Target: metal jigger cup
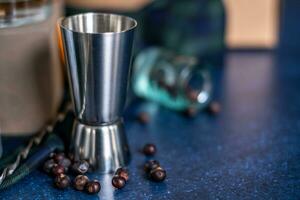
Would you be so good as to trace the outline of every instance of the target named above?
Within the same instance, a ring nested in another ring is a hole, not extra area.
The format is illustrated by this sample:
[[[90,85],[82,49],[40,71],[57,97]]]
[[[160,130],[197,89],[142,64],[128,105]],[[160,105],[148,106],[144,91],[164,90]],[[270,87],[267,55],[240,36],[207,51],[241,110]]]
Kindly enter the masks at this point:
[[[74,111],[76,118],[74,121],[72,134],[70,151],[74,154],[75,159],[83,159],[89,161],[92,167],[101,173],[109,173],[128,163],[130,155],[124,128],[122,117],[125,104],[131,62],[134,33],[137,22],[132,18],[120,15],[100,13],[86,13],[60,19],[58,22],[63,42],[64,51],[68,74]]]

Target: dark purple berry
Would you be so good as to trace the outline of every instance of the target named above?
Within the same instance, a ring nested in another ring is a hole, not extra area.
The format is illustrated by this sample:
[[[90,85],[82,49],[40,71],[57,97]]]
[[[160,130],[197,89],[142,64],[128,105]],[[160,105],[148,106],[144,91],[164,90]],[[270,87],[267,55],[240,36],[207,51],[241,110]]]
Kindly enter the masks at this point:
[[[88,177],[84,175],[79,175],[74,179],[73,184],[74,188],[81,191],[85,189],[85,187],[89,181]]]
[[[153,169],[158,168],[156,167],[160,167],[160,163],[158,161],[154,160],[151,160],[147,161],[144,165],[144,169],[146,173],[148,173]]]
[[[91,181],[87,183],[85,188],[87,192],[87,193],[91,194],[95,194],[99,192],[101,190],[101,186],[99,181],[95,180],[93,181]]]
[[[143,153],[148,156],[153,156],[156,152],[156,146],[153,144],[146,144],[143,149]]]
[[[191,117],[191,118],[196,116],[198,112],[197,108],[193,107],[188,107],[184,112],[184,113],[187,117]]]
[[[119,168],[119,170],[118,168],[115,174],[117,176],[119,176],[125,179],[126,183],[129,179],[129,175],[128,170],[127,170],[123,168]]]
[[[221,107],[219,103],[217,102],[211,102],[208,108],[208,109],[210,113],[216,115],[214,114],[218,114],[221,110]]]
[[[60,153],[56,153],[53,157],[54,161],[57,163],[58,163],[63,159],[65,158],[65,154],[61,152]]]
[[[65,168],[65,172],[67,172],[71,164],[71,163],[70,159],[69,159],[65,157],[66,158],[61,159],[58,163],[60,165],[64,167]]]
[[[188,99],[192,102],[197,102],[198,101],[199,91],[193,90],[189,89],[191,90],[188,90],[186,94]]]
[[[114,176],[112,179],[112,184],[115,188],[120,189],[124,187],[126,183],[126,181],[123,177],[119,176]]]
[[[60,189],[64,189],[68,187],[70,184],[70,179],[67,175],[63,174],[60,174],[56,176],[54,180],[54,183],[56,187]]]
[[[65,172],[65,168],[61,165],[55,165],[52,169],[52,173],[53,175],[58,176],[60,174],[64,174]]]
[[[150,119],[148,113],[146,112],[140,112],[137,117],[137,120],[142,124],[147,124],[148,123]]]
[[[160,167],[158,167],[156,168],[151,170],[150,172],[150,176],[151,180],[155,181],[156,182],[160,182],[165,180],[166,176],[166,171]]]

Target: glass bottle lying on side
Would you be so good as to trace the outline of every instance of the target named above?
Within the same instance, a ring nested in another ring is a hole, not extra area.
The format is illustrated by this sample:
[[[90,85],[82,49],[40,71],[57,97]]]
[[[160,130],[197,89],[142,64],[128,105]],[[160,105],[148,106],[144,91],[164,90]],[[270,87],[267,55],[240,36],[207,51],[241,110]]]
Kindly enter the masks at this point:
[[[201,65],[197,58],[188,56],[176,55],[175,53],[159,48],[151,47],[138,54],[134,62],[133,69],[133,89],[136,95],[159,103],[171,109],[179,111],[183,111],[189,108],[194,108],[201,111],[211,100],[212,84],[209,71],[206,67]]]

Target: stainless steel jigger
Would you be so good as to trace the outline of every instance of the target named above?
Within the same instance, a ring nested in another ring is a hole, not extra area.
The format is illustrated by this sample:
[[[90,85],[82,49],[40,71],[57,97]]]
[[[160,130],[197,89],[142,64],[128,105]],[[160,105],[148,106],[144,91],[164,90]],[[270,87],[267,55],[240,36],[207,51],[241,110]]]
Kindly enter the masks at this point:
[[[73,152],[76,159],[84,159],[89,161],[92,166],[102,173],[108,173],[113,171],[119,167],[125,165],[129,160],[129,151],[122,118],[123,109],[125,104],[131,60],[134,30],[138,23],[134,19],[120,15],[99,13],[85,13],[64,18],[57,21],[60,27],[63,43],[65,56],[68,69],[69,80],[74,108],[76,118],[74,122],[71,143],[71,152]]]

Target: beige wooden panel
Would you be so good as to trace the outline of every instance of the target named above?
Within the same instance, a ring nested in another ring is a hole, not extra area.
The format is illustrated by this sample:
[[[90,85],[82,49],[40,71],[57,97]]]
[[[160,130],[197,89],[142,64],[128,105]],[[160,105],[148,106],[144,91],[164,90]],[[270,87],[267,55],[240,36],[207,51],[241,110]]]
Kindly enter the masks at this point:
[[[107,9],[111,10],[130,11],[137,10],[143,7],[152,1],[153,0],[66,0],[67,5],[77,7],[85,8],[90,9],[88,8],[97,9]]]
[[[269,48],[276,46],[278,38],[278,31],[279,9],[279,0],[224,0],[227,13],[226,42],[229,47],[234,48],[242,48],[247,47],[254,48],[258,47]]]

